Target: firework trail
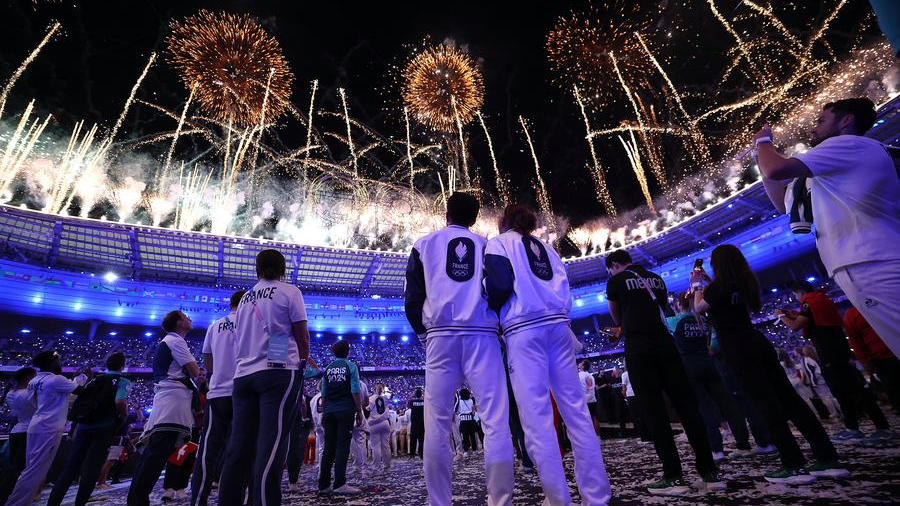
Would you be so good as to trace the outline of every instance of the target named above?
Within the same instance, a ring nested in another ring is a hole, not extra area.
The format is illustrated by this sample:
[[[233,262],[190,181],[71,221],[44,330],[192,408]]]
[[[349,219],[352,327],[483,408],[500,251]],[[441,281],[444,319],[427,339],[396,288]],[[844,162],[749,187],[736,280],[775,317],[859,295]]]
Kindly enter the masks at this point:
[[[642,164],[639,152],[639,146],[632,130],[630,133],[630,142],[626,142],[621,136],[618,137],[625,150],[634,172],[636,176],[647,204],[650,210],[655,213],[655,210],[650,192],[646,174]]]
[[[556,235],[556,225],[548,193],[540,170],[540,166],[536,154],[526,120],[521,116],[519,116],[519,122],[525,134],[526,138],[533,160],[535,169],[536,179],[538,183],[537,194],[538,202],[544,215],[544,221],[549,230],[552,235]]]
[[[168,172],[177,141],[181,133],[190,104],[197,88],[196,82],[190,89],[190,93],[183,109],[165,160],[162,170],[161,178],[157,177],[156,179],[162,181],[159,187],[160,189],[165,187],[165,182],[168,177]]]
[[[458,134],[460,166],[462,177],[463,175],[463,183],[467,188],[471,183],[470,176],[468,170],[468,164],[467,160],[468,156],[463,131],[462,123],[459,115],[455,97],[451,96],[451,104],[453,111]]]
[[[354,176],[358,176],[357,160],[357,156],[353,142],[352,137],[351,127],[347,104],[346,100],[346,96],[344,88],[339,88],[338,91],[341,99],[346,126],[347,138],[347,142],[349,149]]]
[[[586,130],[586,137],[593,164],[590,167],[590,172],[594,181],[596,197],[603,204],[607,214],[610,216],[615,217],[617,213],[609,193],[603,168],[601,165],[597,156],[590,125],[584,102],[581,96],[578,86],[574,86],[574,94],[582,115]]]
[[[310,155],[310,151],[312,142],[313,124],[313,117],[316,91],[318,87],[318,80],[316,79],[312,81],[311,89],[310,104],[307,119],[307,131],[306,135],[305,158],[308,159]],[[308,176],[307,171],[307,164],[302,164],[303,170],[302,177],[303,181],[306,181]]]
[[[61,26],[59,22],[55,22],[50,28],[45,36],[41,41],[17,69],[0,92],[0,118],[2,118],[6,103],[9,93],[26,69],[34,60],[43,48],[46,45]]]
[[[494,151],[492,140],[483,117],[479,111],[476,115],[483,130],[486,138],[493,169],[495,176],[495,181],[499,196],[500,196],[501,203],[505,208],[510,202],[508,183],[503,177],[498,166]]]

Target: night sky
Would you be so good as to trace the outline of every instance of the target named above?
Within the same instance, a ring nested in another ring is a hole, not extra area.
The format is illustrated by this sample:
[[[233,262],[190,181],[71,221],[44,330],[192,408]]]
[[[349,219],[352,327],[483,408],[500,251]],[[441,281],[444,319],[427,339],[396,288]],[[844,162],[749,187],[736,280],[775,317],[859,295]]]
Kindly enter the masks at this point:
[[[551,83],[544,45],[546,35],[558,17],[588,4],[582,1],[501,2],[497,1],[415,2],[297,1],[72,1],[54,3],[7,0],[0,5],[0,82],[7,78],[42,36],[52,19],[62,22],[62,34],[49,44],[15,87],[10,110],[17,110],[34,97],[40,112],[52,112],[61,131],[68,131],[75,120],[82,119],[108,126],[114,121],[150,51],[162,52],[169,20],[191,14],[202,8],[254,14],[280,42],[295,74],[293,102],[302,111],[308,107],[310,80],[319,79],[318,108],[339,110],[336,87],[346,87],[352,115],[386,135],[403,135],[398,113],[399,91],[390,78],[392,68],[403,61],[411,46],[427,38],[435,44],[449,37],[469,48],[470,55],[481,60],[486,90],[484,110],[503,172],[510,174],[514,189],[523,199],[532,199],[533,165],[516,118],[521,114],[530,120],[536,147],[555,209],[576,222],[603,212],[593,196],[591,180],[584,166],[589,158],[582,121],[570,92]],[[639,2],[653,29],[651,35],[675,83],[689,94],[692,106],[709,100],[725,61],[721,55],[732,42],[701,0],[656,0]],[[622,150],[609,143],[600,147],[614,203],[622,211],[640,204],[643,198]],[[181,107],[188,94],[170,67],[159,61],[137,95],[175,110]],[[839,55],[860,35],[854,28],[871,13],[867,2],[857,1],[844,10],[828,40]],[[787,24],[801,34],[810,29],[834,1],[799,0],[793,8],[774,1]],[[147,109],[138,107],[127,119],[120,139],[175,128]],[[491,179],[489,161],[480,130],[471,127],[472,156],[485,178]],[[614,106],[593,113],[595,125],[615,125],[629,110]],[[287,146],[301,145],[305,131],[294,121],[278,133]],[[744,7],[736,0],[716,0],[726,17],[740,16]],[[682,170],[678,149],[666,150],[666,165],[673,174]],[[869,28],[864,35],[871,38],[878,32]]]

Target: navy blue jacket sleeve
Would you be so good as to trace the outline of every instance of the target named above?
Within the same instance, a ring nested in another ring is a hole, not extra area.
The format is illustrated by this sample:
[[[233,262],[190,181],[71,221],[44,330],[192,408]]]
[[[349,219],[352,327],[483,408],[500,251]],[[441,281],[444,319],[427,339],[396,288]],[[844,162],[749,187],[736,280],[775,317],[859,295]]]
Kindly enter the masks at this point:
[[[508,258],[500,255],[486,254],[484,259],[485,269],[485,286],[488,298],[488,304],[491,309],[499,313],[500,310],[512,294],[513,290],[514,271]]]
[[[406,316],[414,332],[419,335],[424,334],[427,330],[423,323],[422,317],[424,304],[426,299],[426,289],[424,271],[419,252],[414,247],[410,255],[406,271],[405,304],[405,310]]]

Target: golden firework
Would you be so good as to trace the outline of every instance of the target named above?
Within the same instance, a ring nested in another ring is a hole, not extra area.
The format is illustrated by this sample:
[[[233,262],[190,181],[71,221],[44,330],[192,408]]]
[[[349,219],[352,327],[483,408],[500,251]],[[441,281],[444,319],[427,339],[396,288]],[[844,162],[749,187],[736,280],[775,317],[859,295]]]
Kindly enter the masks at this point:
[[[653,68],[643,52],[638,34],[648,32],[649,25],[640,17],[636,5],[626,9],[622,0],[612,0],[599,7],[593,7],[583,12],[574,12],[566,17],[560,17],[547,36],[546,47],[553,82],[569,90],[573,84],[578,86],[584,94],[596,103],[607,103],[612,99],[623,95],[622,87],[616,77],[612,57],[614,53],[620,71],[629,85],[636,86],[644,83],[653,73]]]
[[[457,119],[462,126],[472,120],[483,104],[484,85],[481,73],[470,56],[452,46],[443,44],[426,49],[417,55],[408,63],[403,71],[403,98],[410,114],[420,123],[437,130],[450,132],[457,128]]]
[[[171,32],[167,39],[169,63],[173,65],[188,88],[196,87],[195,96],[202,109],[215,120],[243,127],[259,123],[263,118],[267,121],[277,118],[288,107],[293,74],[277,40],[271,36],[252,18],[246,14],[218,13],[202,10],[195,15],[189,16],[182,21],[173,20],[170,24]]]

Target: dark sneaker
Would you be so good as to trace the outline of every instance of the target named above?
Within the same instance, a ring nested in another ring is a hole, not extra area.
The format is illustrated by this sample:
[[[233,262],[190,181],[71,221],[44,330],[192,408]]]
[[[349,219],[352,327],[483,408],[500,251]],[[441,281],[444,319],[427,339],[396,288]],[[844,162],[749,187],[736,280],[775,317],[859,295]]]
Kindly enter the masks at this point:
[[[837,479],[849,478],[851,475],[850,471],[843,467],[836,461],[832,461],[828,462],[817,462],[807,468],[811,475],[818,477],[825,477]]]
[[[647,489],[650,494],[672,496],[679,496],[688,493],[690,490],[689,486],[686,484],[682,478],[668,479],[664,478],[658,481],[647,485]]]
[[[816,477],[812,475],[803,468],[797,468],[795,469],[783,467],[775,471],[769,472],[764,474],[764,478],[771,483],[782,483],[794,485],[803,485],[810,484],[816,481]]]
[[[839,432],[831,437],[831,441],[835,443],[855,443],[862,442],[866,438],[865,434],[858,430],[844,429]]]
[[[727,485],[725,481],[720,478],[717,473],[707,473],[701,477],[707,491],[715,492],[718,491],[724,491],[727,489]]]

